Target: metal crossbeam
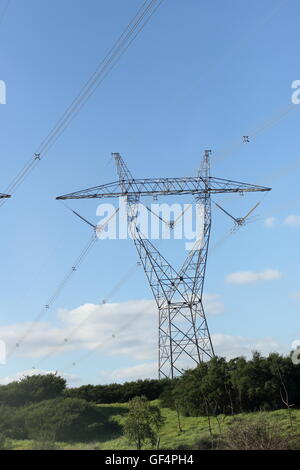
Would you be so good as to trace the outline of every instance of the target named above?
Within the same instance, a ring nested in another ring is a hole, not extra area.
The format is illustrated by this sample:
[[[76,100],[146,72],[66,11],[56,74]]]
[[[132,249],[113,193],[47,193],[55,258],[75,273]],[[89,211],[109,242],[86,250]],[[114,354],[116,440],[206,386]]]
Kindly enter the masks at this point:
[[[206,181],[200,176],[195,177],[175,178],[143,179],[124,179],[107,184],[90,188],[80,191],[60,196],[56,199],[64,200],[67,199],[114,198],[128,196],[153,196],[176,195],[185,195],[189,194],[197,196],[201,196],[204,193],[216,194],[225,193],[234,193],[259,192],[270,191],[270,188],[234,181],[219,178],[211,177]]]
[[[201,167],[197,177],[140,179],[134,179],[119,153],[113,154],[117,167],[119,181],[60,196],[56,199],[84,199],[125,197],[127,201],[127,212],[128,226],[159,311],[158,367],[159,377],[173,378],[187,368],[215,356],[202,301],[211,227],[211,194],[232,193],[261,192],[270,191],[269,188],[210,176],[210,151],[205,151]],[[202,205],[204,209],[204,228],[202,244],[191,251],[179,271],[175,270],[158,250],[140,231],[137,220],[139,200],[143,196],[188,195],[193,195],[195,203]]]
[[[0,199],[8,198],[12,197],[9,195],[0,193]]]

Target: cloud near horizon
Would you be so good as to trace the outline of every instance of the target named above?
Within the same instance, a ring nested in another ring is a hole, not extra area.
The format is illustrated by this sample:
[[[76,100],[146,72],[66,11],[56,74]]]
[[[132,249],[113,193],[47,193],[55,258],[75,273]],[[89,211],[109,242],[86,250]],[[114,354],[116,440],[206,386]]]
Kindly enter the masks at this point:
[[[284,221],[284,224],[290,226],[294,226],[299,227],[300,225],[300,216],[293,214],[291,214],[287,216]]]
[[[83,356],[75,361],[77,366],[91,355],[101,350],[102,360],[99,364],[98,370],[94,371],[92,383],[107,383],[149,378],[157,378],[157,310],[153,300],[134,300],[126,302],[102,305],[86,304],[72,310],[59,310],[57,316],[61,326],[55,326],[49,323],[37,323],[29,336],[15,351],[15,355],[30,360],[30,368],[21,371],[9,373],[0,380],[0,384],[5,384],[28,375],[68,370],[65,363],[70,361],[70,353],[81,351]],[[218,355],[230,358],[242,355],[250,357],[253,350],[258,350],[264,354],[274,351],[285,352],[285,348],[272,338],[261,338],[255,339],[218,333],[211,336],[217,356]],[[17,324],[0,327],[0,336],[7,342],[8,350],[15,345],[29,324]],[[214,294],[205,294],[206,311],[208,315],[220,314],[224,307],[219,297]],[[109,357],[127,357],[130,365],[126,367],[119,367],[109,368]],[[75,375],[70,375],[63,372],[59,375],[63,375],[72,386],[84,384],[85,380]],[[58,365],[56,370],[52,370],[43,362],[42,358],[50,353]],[[76,373],[76,367],[72,369]],[[187,368],[192,366],[187,364]]]
[[[259,338],[250,338],[242,336],[237,336],[219,333],[211,335],[216,355],[224,357],[228,360],[239,356],[243,356],[250,360],[254,351],[258,351],[265,356],[273,352],[278,352],[282,354],[288,354],[291,347],[282,345],[278,341],[271,337]],[[136,364],[128,367],[118,368],[112,370],[103,368],[96,372],[94,380],[89,383],[97,384],[120,383],[142,379],[150,379],[157,378],[158,374],[157,369],[157,363],[155,359],[150,360],[152,353],[149,348],[148,358],[141,360]],[[0,384],[3,385],[22,378],[27,375],[54,373],[56,372],[67,380],[68,385],[75,386],[83,385],[85,381],[76,375],[67,374],[55,370],[29,369],[0,379]],[[156,352],[157,345],[155,337],[149,347]],[[192,367],[191,364],[187,364],[186,368]]]
[[[232,273],[226,276],[225,281],[226,284],[246,284],[258,282],[262,282],[276,280],[281,278],[282,274],[280,271],[272,269],[268,269],[261,271],[257,272],[253,271],[241,271]]]
[[[154,300],[132,300],[127,302],[115,303],[108,303],[103,305],[85,304],[71,310],[63,309],[58,310],[55,322],[59,321],[59,326],[44,322],[38,322],[33,325],[29,323],[20,323],[0,326],[0,338],[5,342],[8,357],[20,357],[31,358],[38,363],[44,357],[48,355],[59,356],[75,350],[103,350],[109,356],[127,355],[137,360],[149,359],[148,352],[152,337],[157,338],[157,308]],[[224,311],[224,305],[218,295],[206,293],[202,298],[207,315],[218,315]],[[152,356],[156,358],[156,351],[154,351]]]
[[[273,228],[277,221],[277,219],[275,217],[271,216],[269,217],[267,217],[264,221],[264,223],[265,227],[269,228]]]

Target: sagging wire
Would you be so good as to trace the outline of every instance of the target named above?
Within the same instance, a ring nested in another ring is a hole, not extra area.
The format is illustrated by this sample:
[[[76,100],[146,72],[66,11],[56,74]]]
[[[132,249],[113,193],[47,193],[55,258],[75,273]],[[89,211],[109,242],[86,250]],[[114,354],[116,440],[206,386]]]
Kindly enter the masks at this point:
[[[47,314],[53,304],[61,293],[64,288],[74,274],[79,268],[91,250],[98,240],[99,235],[110,221],[118,212],[120,208],[117,208],[112,215],[108,218],[104,224],[100,225],[94,225],[89,222],[77,213],[71,209],[74,213],[87,223],[93,227],[93,233],[88,242],[64,277],[52,294],[45,305],[42,308],[34,319],[17,342],[12,350],[6,355],[10,357],[17,351],[28,337],[29,337],[39,321]]]
[[[90,78],[86,83],[61,117],[39,146],[34,154],[13,179],[7,188],[6,193],[12,195],[36,166],[39,163],[77,115],[81,109],[121,58],[145,26],[164,0],[146,0],[139,9],[125,29],[106,55]],[[4,203],[4,199],[0,201],[0,208]]]

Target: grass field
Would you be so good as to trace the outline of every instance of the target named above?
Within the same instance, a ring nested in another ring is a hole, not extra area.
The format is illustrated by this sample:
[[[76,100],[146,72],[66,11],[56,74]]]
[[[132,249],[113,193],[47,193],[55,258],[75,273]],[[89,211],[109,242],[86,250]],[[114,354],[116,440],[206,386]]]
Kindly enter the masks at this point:
[[[165,408],[161,409],[166,421],[159,434],[160,438],[160,449],[175,449],[179,446],[186,445],[194,449],[195,442],[200,439],[209,435],[208,417],[180,417],[182,432],[178,433],[178,424],[176,412]],[[122,435],[122,426],[128,409],[127,404],[115,403],[117,404],[99,405],[102,411],[113,425],[103,433],[103,438],[95,442],[65,443],[59,442],[55,445],[59,449],[71,450],[76,449],[114,450],[135,449],[126,440]],[[271,422],[275,422],[280,425],[283,433],[288,435],[291,431],[290,427],[290,423],[287,410],[277,410],[279,411],[242,414],[233,416],[220,417],[219,424],[215,417],[210,418],[212,431],[214,435],[225,432],[226,430],[236,418],[249,419],[258,416],[266,416]],[[34,443],[27,440],[25,441],[11,441],[9,448],[15,450],[25,450],[34,448]],[[293,428],[295,434],[300,434],[300,410],[292,410]],[[158,405],[158,400],[152,403]],[[151,447],[145,447],[145,449],[151,449]]]

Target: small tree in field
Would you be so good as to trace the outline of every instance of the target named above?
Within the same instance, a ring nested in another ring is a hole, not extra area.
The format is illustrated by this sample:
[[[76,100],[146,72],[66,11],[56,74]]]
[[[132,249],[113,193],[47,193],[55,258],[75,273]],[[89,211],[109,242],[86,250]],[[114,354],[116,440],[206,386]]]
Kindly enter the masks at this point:
[[[160,410],[158,407],[150,405],[145,396],[136,396],[129,403],[129,411],[124,424],[124,434],[130,443],[135,443],[137,450],[141,449],[145,441],[149,440],[154,447],[157,440],[159,430],[164,423],[164,419],[161,415]]]

